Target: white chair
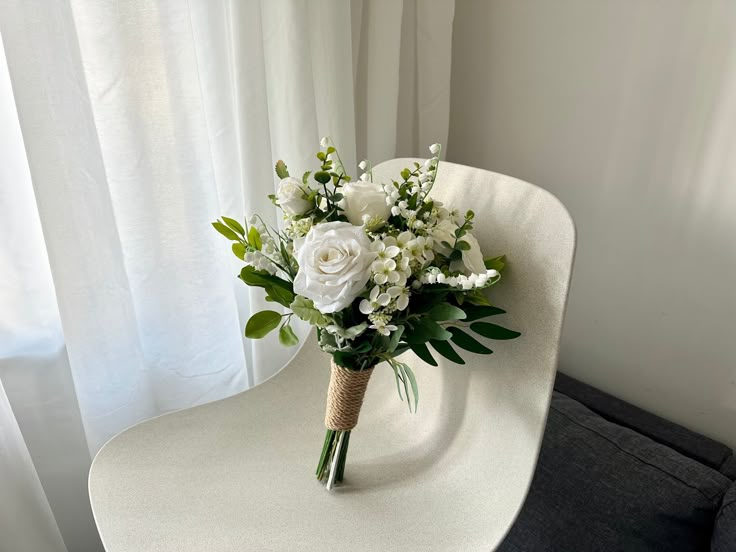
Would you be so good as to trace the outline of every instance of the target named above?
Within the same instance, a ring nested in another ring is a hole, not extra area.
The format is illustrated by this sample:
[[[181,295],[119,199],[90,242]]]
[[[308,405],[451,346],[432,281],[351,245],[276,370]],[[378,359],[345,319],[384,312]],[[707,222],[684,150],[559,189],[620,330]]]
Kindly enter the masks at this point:
[[[548,192],[521,180],[443,161],[432,196],[464,211],[472,207],[476,214],[474,231],[486,255],[508,254],[509,265],[500,284],[491,291],[492,302],[508,311],[497,322],[523,333],[517,340],[489,342],[493,356],[464,354],[467,365],[455,365],[435,354],[441,366],[428,366],[408,352],[404,358],[414,369],[419,385],[419,411],[412,415],[397,395],[392,369],[379,364],[369,385],[359,424],[352,434],[344,483],[329,493],[313,476],[324,436],[323,420],[330,364],[328,355],[320,351],[311,335],[290,363],[274,377],[253,389],[224,400],[166,415],[130,428],[111,440],[98,454],[90,471],[89,490],[96,521],[107,552],[318,550],[385,551],[486,551],[495,549],[513,523],[525,499],[536,464],[556,370],[560,337],[575,248],[574,224],[564,206]],[[389,180],[415,159],[396,159],[377,166],[374,174]]]

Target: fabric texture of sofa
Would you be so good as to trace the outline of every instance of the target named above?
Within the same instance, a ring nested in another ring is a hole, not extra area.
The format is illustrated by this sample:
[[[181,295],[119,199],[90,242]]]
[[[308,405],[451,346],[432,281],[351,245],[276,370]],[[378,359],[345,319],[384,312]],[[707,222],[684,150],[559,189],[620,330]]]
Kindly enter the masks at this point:
[[[527,499],[517,520],[499,549],[503,552],[528,551],[691,551],[736,552],[736,464],[732,450],[725,445],[676,425],[560,373],[557,378],[537,468]]]

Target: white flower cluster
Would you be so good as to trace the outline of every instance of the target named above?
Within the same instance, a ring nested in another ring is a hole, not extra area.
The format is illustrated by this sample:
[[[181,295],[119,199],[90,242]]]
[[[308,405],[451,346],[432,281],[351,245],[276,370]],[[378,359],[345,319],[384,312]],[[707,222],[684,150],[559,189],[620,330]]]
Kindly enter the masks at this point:
[[[298,219],[286,215],[284,218],[284,233],[288,235],[290,238],[295,239],[306,236],[313,226],[313,220],[311,217],[307,217]]]
[[[275,256],[279,254],[278,245],[268,232],[265,226],[260,219],[254,216],[250,218],[249,223],[252,226],[259,232],[262,245],[261,250],[250,248],[246,252],[244,256],[244,260],[246,264],[252,266],[257,270],[262,270],[274,275],[280,270],[271,259]]]
[[[500,276],[499,272],[494,269],[489,269],[482,273],[472,273],[468,275],[447,276],[436,267],[430,267],[413,283],[428,284],[444,284],[459,289],[466,290],[483,288],[495,283]]]

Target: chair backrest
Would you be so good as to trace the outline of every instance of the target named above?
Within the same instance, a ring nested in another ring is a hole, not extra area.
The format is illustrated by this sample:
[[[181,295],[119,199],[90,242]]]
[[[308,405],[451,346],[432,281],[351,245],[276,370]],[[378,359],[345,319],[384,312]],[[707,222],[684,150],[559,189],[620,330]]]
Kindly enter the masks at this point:
[[[556,369],[564,313],[570,282],[576,242],[574,224],[564,205],[549,192],[521,180],[500,174],[447,162],[441,162],[432,196],[449,206],[465,211],[471,209],[475,212],[474,233],[486,257],[506,254],[508,263],[501,281],[489,291],[491,302],[509,312],[491,321],[522,332],[522,336],[514,340],[488,343],[496,354],[485,356],[462,352],[467,364],[461,367],[435,356],[446,374],[443,385],[434,385],[437,394],[448,392],[447,378],[467,380],[464,392],[447,412],[463,408],[463,425],[475,418],[479,428],[490,425],[488,449],[490,454],[513,438],[518,453],[530,459],[529,468],[533,471],[542,437]],[[385,182],[396,178],[402,168],[411,166],[416,159],[394,159],[378,165],[374,170],[374,181]],[[419,383],[423,391],[434,394]],[[437,395],[436,400],[447,400]]]

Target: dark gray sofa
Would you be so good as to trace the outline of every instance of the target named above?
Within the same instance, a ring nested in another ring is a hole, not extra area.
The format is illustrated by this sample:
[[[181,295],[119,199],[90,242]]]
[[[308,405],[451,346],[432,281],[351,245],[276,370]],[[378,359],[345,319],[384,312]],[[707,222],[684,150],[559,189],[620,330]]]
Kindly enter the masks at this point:
[[[560,373],[556,381],[537,469],[526,501],[516,522],[499,548],[500,552],[593,551],[693,551],[736,552],[736,463],[731,448],[642,410]]]

